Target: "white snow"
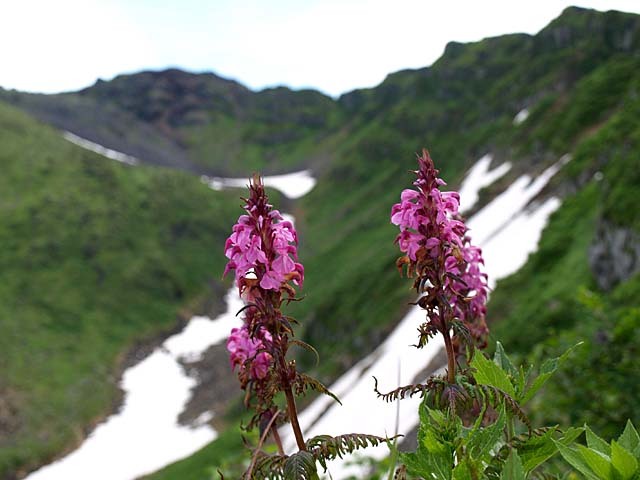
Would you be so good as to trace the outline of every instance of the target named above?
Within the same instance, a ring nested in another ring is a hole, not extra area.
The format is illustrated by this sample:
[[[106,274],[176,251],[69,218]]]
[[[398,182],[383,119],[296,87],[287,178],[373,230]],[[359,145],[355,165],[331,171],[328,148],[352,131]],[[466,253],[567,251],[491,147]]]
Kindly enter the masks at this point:
[[[506,162],[491,170],[488,169],[493,158],[491,154],[486,154],[477,161],[469,170],[461,184],[459,191],[460,195],[460,206],[459,211],[463,214],[475,206],[479,198],[479,193],[481,189],[490,185],[507,173],[511,168],[511,162]]]
[[[212,414],[202,415],[191,428],[179,425],[176,420],[188,401],[196,381],[185,373],[178,360],[198,360],[207,348],[226,339],[232,327],[241,325],[241,320],[234,315],[243,305],[234,288],[226,295],[228,311],[213,320],[195,316],[181,332],[169,338],[147,358],[124,373],[121,386],[126,393],[123,408],[96,428],[80,448],[60,460],[42,468],[29,476],[27,480],[51,480],[85,478],[96,480],[129,480],[158,469],[195,451],[216,438],[217,434],[207,423]],[[340,377],[330,388],[344,402],[342,407],[326,396],[319,397],[300,413],[300,422],[307,438],[320,434],[370,433],[382,436],[408,432],[417,425],[419,399],[406,399],[400,402],[386,403],[375,397],[373,376],[378,378],[380,391],[387,391],[415,381],[417,376],[442,348],[436,340],[421,350],[409,347],[417,341],[417,327],[425,320],[420,308],[411,308],[384,343]],[[529,253],[535,250],[540,234],[550,214],[559,207],[560,201],[553,197],[538,205],[525,208],[569,158],[567,154],[536,178],[522,176],[468,221],[474,243],[482,247],[491,287],[499,279],[514,272],[524,264]],[[469,209],[477,202],[479,190],[495,181],[510,169],[511,164],[505,163],[490,171],[491,155],[484,155],[469,171],[461,187],[462,209]],[[278,189],[289,198],[297,198],[309,192],[315,185],[315,179],[306,171],[264,178],[265,184]],[[329,464],[333,479],[340,480],[352,474],[359,478],[366,473],[362,467],[347,465],[348,461],[337,460]],[[248,179],[202,178],[214,189],[246,186]],[[379,459],[388,455],[387,446],[365,449],[364,455]],[[282,428],[285,445],[289,452],[296,447],[287,427]],[[113,151],[94,144],[90,149],[114,159]],[[74,139],[65,137],[78,144],[78,136]]]
[[[119,412],[109,417],[95,429],[77,450],[59,460],[41,468],[27,477],[27,480],[52,480],[90,478],[94,480],[129,480],[157,470],[196,451],[217,437],[217,432],[207,424],[214,414],[207,412],[199,417],[191,427],[178,424],[177,419],[184,409],[197,382],[186,374],[178,360],[198,361],[209,347],[226,340],[232,328],[241,326],[242,322],[235,314],[244,306],[234,287],[226,295],[227,311],[213,320],[207,317],[194,316],[181,332],[166,339],[164,343],[141,362],[125,371],[120,385],[125,394],[124,403]],[[298,198],[309,192],[317,183],[308,170],[290,174],[264,177],[265,185],[279,190],[288,198]],[[63,132],[64,139],[111,159],[131,165],[139,163],[136,158],[107,148],[68,132]],[[247,186],[248,179],[212,178],[202,177],[203,181],[215,189]],[[294,216],[283,213],[284,219],[294,223]]]
[[[27,480],[72,480],[88,478],[95,480],[130,480],[157,470],[196,451],[215,439],[218,433],[206,423],[212,416],[204,415],[195,420],[193,427],[179,425],[176,420],[191,397],[191,390],[196,384],[196,380],[186,375],[178,360],[182,358],[190,360],[198,359],[207,348],[226,339],[232,327],[241,325],[241,320],[234,315],[243,305],[234,287],[226,296],[227,312],[212,320],[205,317],[194,317],[182,332],[172,336],[140,363],[126,370],[122,378],[121,387],[125,392],[124,403],[120,411],[108,418],[93,431],[85,442],[76,450],[62,459],[40,469],[28,476]]]
[[[313,176],[311,170],[304,170],[287,174],[269,176],[263,177],[264,185],[278,190],[289,199],[297,199],[302,197],[311,191],[316,186],[316,180]],[[78,136],[65,130],[62,135],[65,139],[81,147],[99,154],[107,158],[130,165],[135,165],[139,164],[139,160],[132,156],[108,148]],[[234,178],[212,177],[202,175],[201,180],[215,190],[221,190],[227,188],[245,188],[249,182],[249,178]]]
[[[399,402],[385,403],[377,398],[373,390],[373,375],[379,380],[379,390],[384,392],[414,382],[416,377],[442,348],[438,340],[434,341],[421,350],[408,346],[417,342],[417,328],[424,320],[424,315],[419,308],[413,306],[384,343],[340,377],[329,389],[337,395],[344,405],[338,405],[326,396],[318,397],[299,416],[306,439],[321,434],[369,433],[382,436],[409,432],[417,425],[419,398],[406,399]],[[525,263],[528,255],[536,249],[539,238],[548,218],[561,204],[556,197],[527,209],[526,206],[569,159],[566,155],[534,179],[523,175],[510,187],[470,219],[468,223],[474,243],[482,247],[491,287],[499,279],[516,271]],[[329,462],[329,472],[334,480],[341,480],[352,475],[363,479],[367,468],[353,464],[351,459]],[[467,178],[464,183],[466,187],[465,194],[472,197],[487,183],[478,179]],[[469,176],[485,177],[490,158],[483,157],[469,172]],[[361,454],[380,460],[390,453],[386,446],[365,449]],[[292,452],[296,445],[286,425],[282,430],[287,450]]]
[[[264,185],[278,190],[290,199],[297,199],[307,194],[314,188],[316,181],[309,169],[288,174],[263,177]],[[249,178],[227,178],[202,176],[202,181],[210,186],[213,190],[221,190],[225,188],[245,188],[249,183]]]
[[[491,236],[498,233],[509,222],[524,209],[527,204],[541,191],[548,182],[571,157],[564,155],[559,161],[541,173],[535,180],[529,175],[520,176],[501,194],[469,219],[467,223],[473,243],[483,247]]]
[[[98,144],[78,136],[68,131],[64,131],[63,136],[65,139],[81,147],[99,154],[113,160],[130,165],[136,165],[139,163],[138,159],[132,156],[110,149]]]
[[[529,111],[527,108],[523,109],[517,113],[513,120],[513,124],[515,125],[519,125],[523,123],[528,117],[530,112]]]

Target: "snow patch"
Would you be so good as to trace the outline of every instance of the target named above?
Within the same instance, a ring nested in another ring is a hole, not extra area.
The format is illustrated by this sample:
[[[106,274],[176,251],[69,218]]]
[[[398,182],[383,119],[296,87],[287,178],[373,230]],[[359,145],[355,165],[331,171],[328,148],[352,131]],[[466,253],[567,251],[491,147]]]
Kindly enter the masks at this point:
[[[302,197],[310,192],[316,186],[316,180],[312,175],[310,170],[305,170],[288,174],[263,177],[264,185],[278,190],[289,199],[296,199]],[[227,188],[245,188],[249,183],[249,178],[228,178],[201,176],[202,181],[215,190],[221,190]]]
[[[397,433],[406,434],[418,425],[419,398],[405,399],[400,402],[386,403],[377,398],[373,391],[374,383],[373,376],[379,379],[379,391],[389,391],[399,386],[412,383],[442,348],[440,342],[434,341],[421,350],[409,347],[416,342],[416,329],[424,320],[424,313],[415,306],[405,316],[384,343],[340,377],[329,389],[339,397],[343,405],[338,405],[326,396],[317,397],[299,416],[306,439],[321,434],[337,435],[347,433],[365,433],[383,436]],[[509,188],[471,218],[468,223],[474,243],[482,247],[490,286],[494,286],[496,281],[518,270],[526,261],[529,254],[535,250],[542,231],[549,217],[562,204],[555,196],[528,209],[527,205],[570,158],[567,154],[533,180],[530,176],[521,176]],[[333,479],[340,480],[350,477],[365,478],[367,468],[352,464],[353,458],[329,461],[329,471]],[[463,184],[467,185],[466,195],[482,187],[471,188],[483,183],[490,160],[484,157],[470,171]],[[388,448],[384,445],[362,451],[362,455],[380,460],[389,454]],[[281,429],[287,451],[295,451],[295,442],[287,425]]]
[[[488,170],[493,158],[491,154],[487,154],[480,158],[470,169],[462,182],[459,190],[460,196],[460,213],[464,213],[472,209],[479,199],[479,193],[481,189],[492,184],[508,172],[512,166],[510,162],[505,162],[492,170]]]
[[[519,125],[523,123],[528,117],[530,113],[528,109],[524,108],[526,109],[523,109],[517,113],[513,120],[513,124],[515,125]]]
[[[138,158],[110,149],[98,144],[78,136],[68,131],[63,131],[63,137],[68,141],[88,150],[92,151],[105,157],[129,165],[137,165],[139,162]]]
[[[109,417],[95,429],[78,449],[60,460],[41,468],[26,478],[30,480],[50,480],[90,478],[94,480],[130,480],[155,471],[196,451],[215,439],[218,433],[207,424],[212,414],[203,414],[194,423],[193,427],[179,425],[177,419],[191,397],[191,391],[196,385],[196,380],[186,375],[180,363],[180,359],[199,359],[206,349],[226,339],[232,327],[241,325],[241,320],[234,315],[243,305],[234,288],[226,294],[227,311],[213,320],[206,317],[194,317],[183,331],[170,337],[150,355],[141,362],[125,371],[120,386],[125,391],[124,403],[119,412]]]

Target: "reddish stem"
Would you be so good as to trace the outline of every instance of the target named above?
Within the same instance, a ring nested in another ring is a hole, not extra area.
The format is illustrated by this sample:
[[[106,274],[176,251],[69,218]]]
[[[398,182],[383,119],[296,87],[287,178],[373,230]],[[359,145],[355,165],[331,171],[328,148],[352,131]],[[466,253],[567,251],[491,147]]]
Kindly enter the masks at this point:
[[[283,456],[285,455],[281,439],[279,435],[278,429],[276,427],[272,427],[271,430],[273,437],[278,449],[279,454]]]
[[[288,413],[289,419],[293,430],[297,445],[300,451],[307,450],[298,419],[295,401],[289,379],[288,370],[284,356],[285,355],[281,353],[278,358],[280,366],[280,375],[283,389],[287,401]]]
[[[448,331],[445,326],[441,332],[443,336],[448,360],[448,378],[447,376],[448,383],[453,384],[455,381],[455,368],[456,364],[454,348]]]
[[[445,312],[449,311],[449,305],[445,303],[441,300],[438,305],[438,313],[440,317],[440,331],[443,336],[447,355],[448,365],[448,374],[447,379],[450,384],[455,383],[456,357],[450,334],[450,332]]]
[[[285,394],[287,401],[288,408],[290,420],[294,433],[296,440],[297,445],[300,451],[304,451],[307,450],[303,437],[301,429],[298,420],[295,402],[292,391],[289,385],[285,390]]]

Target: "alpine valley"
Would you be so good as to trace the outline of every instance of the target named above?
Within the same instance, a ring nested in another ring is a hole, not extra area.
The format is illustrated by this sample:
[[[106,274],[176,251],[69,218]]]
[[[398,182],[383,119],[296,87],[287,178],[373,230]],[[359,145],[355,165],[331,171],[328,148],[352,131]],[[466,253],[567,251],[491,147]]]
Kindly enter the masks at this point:
[[[555,175],[522,207],[532,209],[553,197],[561,200],[545,226],[537,249],[517,272],[499,281],[491,295],[488,317],[492,344],[499,339],[514,358],[527,363],[558,354],[577,343],[571,371],[562,370],[527,409],[534,423],[588,424],[607,439],[622,430],[627,418],[639,425],[640,371],[640,215],[636,204],[640,196],[640,15],[569,8],[539,33],[506,35],[468,44],[449,43],[440,59],[429,67],[392,73],[376,88],[352,91],[335,100],[313,90],[293,91],[283,87],[256,92],[210,73],[189,73],[175,69],[118,76],[77,92],[49,95],[0,90],[0,348],[0,480],[16,480],[74,450],[101,421],[121,407],[120,377],[195,316],[222,313],[229,280],[221,280],[224,267],[223,244],[238,214],[242,190],[209,188],[201,176],[248,178],[255,171],[270,175],[309,170],[317,182],[309,193],[296,199],[271,189],[272,204],[295,217],[305,271],[304,301],[292,304],[289,311],[300,323],[296,334],[319,350],[320,363],[302,350],[297,361],[328,385],[383,342],[410,309],[410,281],[398,277],[389,210],[412,180],[416,152],[428,147],[444,179],[455,189],[481,157],[503,173],[481,189],[469,218],[527,177],[532,182],[553,166]],[[156,480],[209,480],[217,470],[233,472],[245,456],[238,426],[242,417],[242,397],[221,345],[187,367],[199,384],[180,421],[189,422],[215,404],[216,411],[206,419],[218,432],[217,438],[195,454],[144,478]],[[126,163],[104,158],[109,151],[120,152]],[[423,369],[441,367],[437,358]],[[97,144],[102,155],[84,147]]]

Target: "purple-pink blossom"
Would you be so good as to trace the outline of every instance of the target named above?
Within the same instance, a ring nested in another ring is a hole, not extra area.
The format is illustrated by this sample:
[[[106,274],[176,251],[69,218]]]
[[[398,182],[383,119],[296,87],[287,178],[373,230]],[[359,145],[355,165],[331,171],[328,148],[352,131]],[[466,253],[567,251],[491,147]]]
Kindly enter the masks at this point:
[[[271,335],[265,330],[261,328],[256,336],[251,338],[246,324],[239,328],[233,328],[227,341],[227,349],[230,354],[230,362],[233,369],[239,368],[238,373],[241,379],[248,373],[249,377],[254,380],[261,380],[266,378],[269,368],[272,362],[272,357],[266,350],[267,346],[271,341]]]
[[[260,178],[255,176],[250,187],[251,194],[244,207],[247,213],[240,216],[225,244],[225,255],[229,260],[225,269],[225,274],[232,270],[235,272],[235,280],[241,294],[245,293],[251,300],[257,293],[254,287],[259,286],[260,289],[278,291],[282,289],[289,291],[288,281],[301,287],[304,277],[304,268],[297,260],[297,234],[292,223],[283,219],[282,215],[269,204]]]
[[[406,266],[410,275],[415,274],[419,277],[415,285],[420,293],[426,293],[430,299],[447,298],[454,319],[462,320],[481,345],[488,332],[485,321],[487,293],[487,276],[482,271],[483,262],[481,249],[471,244],[467,229],[458,212],[460,199],[457,192],[440,190],[446,183],[438,177],[438,173],[426,149],[418,159],[419,167],[415,172],[417,177],[413,184],[417,189],[406,189],[401,194],[400,203],[393,205],[391,212],[391,222],[399,227],[400,231],[395,240],[404,256],[399,259],[398,266]],[[429,317],[444,322],[437,310],[432,310]]]

